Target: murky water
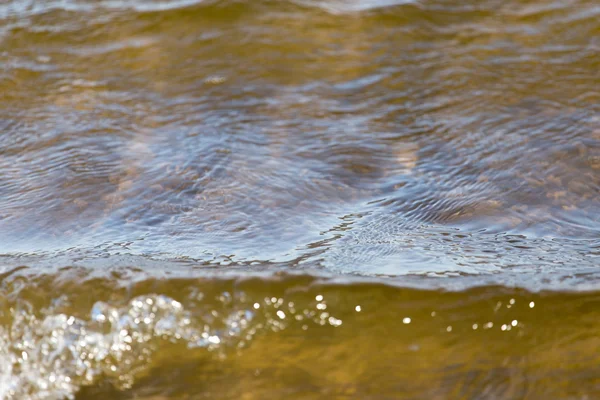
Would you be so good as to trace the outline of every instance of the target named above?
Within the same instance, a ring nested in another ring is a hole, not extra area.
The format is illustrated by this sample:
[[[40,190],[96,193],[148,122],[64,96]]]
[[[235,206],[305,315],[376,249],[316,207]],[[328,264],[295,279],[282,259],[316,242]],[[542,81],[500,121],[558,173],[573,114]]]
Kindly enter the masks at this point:
[[[600,274],[600,6],[593,0],[529,1],[359,0],[237,1],[6,0],[0,3],[0,397],[6,399],[399,399],[591,399],[600,397],[598,351]]]

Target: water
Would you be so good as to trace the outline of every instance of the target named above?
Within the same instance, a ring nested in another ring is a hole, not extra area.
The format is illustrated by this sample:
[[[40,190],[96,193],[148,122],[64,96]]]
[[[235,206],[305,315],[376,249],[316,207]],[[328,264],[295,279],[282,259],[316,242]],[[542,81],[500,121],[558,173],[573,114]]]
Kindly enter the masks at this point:
[[[600,7],[594,0],[484,1],[453,2],[440,0],[157,1],[6,0],[0,6],[0,399],[257,399],[274,398],[589,399],[599,397],[597,347],[600,238]]]

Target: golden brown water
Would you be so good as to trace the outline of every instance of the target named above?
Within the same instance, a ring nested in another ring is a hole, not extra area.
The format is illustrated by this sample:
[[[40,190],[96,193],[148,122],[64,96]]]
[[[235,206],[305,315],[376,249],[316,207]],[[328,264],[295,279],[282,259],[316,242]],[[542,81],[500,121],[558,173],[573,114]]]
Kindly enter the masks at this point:
[[[593,0],[530,1],[358,0],[237,1],[163,0],[4,0],[0,6],[0,399],[399,399],[592,399],[600,397],[598,356],[600,216],[600,6]]]

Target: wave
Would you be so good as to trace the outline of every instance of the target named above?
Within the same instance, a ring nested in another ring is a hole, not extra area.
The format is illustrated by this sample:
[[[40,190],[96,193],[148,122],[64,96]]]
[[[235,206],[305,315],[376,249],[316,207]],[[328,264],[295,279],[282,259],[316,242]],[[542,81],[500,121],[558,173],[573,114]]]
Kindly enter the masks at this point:
[[[411,398],[429,398],[463,390],[467,399],[482,393],[494,393],[494,399],[511,399],[524,391],[536,398],[551,390],[554,398],[567,398],[574,390],[594,397],[593,374],[584,372],[597,369],[597,357],[589,354],[598,326],[596,315],[598,293],[531,292],[503,287],[485,287],[462,292],[450,292],[396,288],[375,283],[328,279],[299,275],[182,279],[173,278],[136,280],[124,275],[101,276],[67,268],[61,272],[23,279],[17,272],[3,278],[0,305],[0,400],[47,400],[121,398],[153,399],[174,396],[205,396],[232,399],[250,391],[265,398],[306,393],[322,399],[334,393],[360,399],[374,393],[381,397],[402,395]],[[566,385],[555,379],[557,371],[562,371]]]
[[[10,0],[0,5],[0,18],[21,18],[44,14],[56,10],[71,12],[80,12],[87,13],[97,10],[103,10],[113,11],[117,10],[147,13],[160,12],[198,7],[217,7],[222,8],[227,6],[243,5],[242,1],[234,0],[154,0],[149,1],[131,0],[103,0],[99,1],[79,0],[52,0],[41,3],[33,0]],[[290,0],[289,4],[296,4],[303,7],[316,8],[334,14],[359,12],[411,3],[417,0]]]

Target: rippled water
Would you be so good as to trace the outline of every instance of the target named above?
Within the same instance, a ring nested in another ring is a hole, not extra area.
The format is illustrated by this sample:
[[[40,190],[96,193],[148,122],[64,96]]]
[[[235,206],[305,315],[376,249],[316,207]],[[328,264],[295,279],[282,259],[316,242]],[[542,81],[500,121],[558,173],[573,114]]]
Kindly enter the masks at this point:
[[[595,0],[530,1],[358,0],[219,1],[177,0],[5,0],[0,7],[0,399],[328,399],[333,398],[388,399],[591,399],[600,396],[597,353],[600,235],[600,7]]]

